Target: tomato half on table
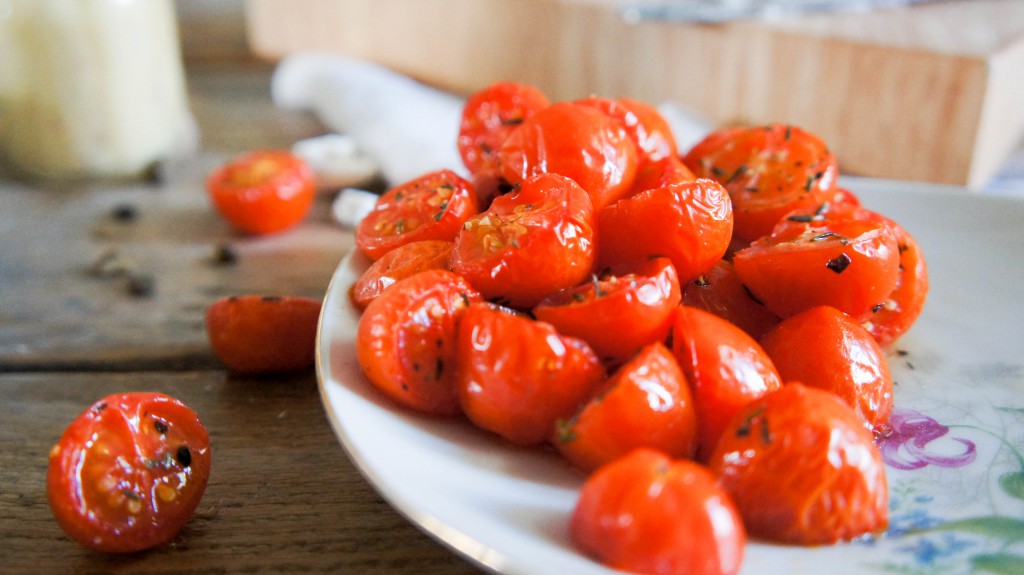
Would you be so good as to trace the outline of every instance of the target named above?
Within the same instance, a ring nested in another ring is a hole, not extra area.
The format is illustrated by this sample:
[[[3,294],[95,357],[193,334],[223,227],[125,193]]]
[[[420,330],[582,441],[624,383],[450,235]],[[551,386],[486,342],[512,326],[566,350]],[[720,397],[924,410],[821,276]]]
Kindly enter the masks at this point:
[[[314,364],[316,331],[322,304],[320,300],[295,296],[268,296],[248,294],[218,299],[207,308],[205,320],[208,337],[213,351],[230,369],[238,373],[255,374],[294,371],[310,367]]]
[[[316,193],[315,175],[312,170],[302,159],[288,151],[280,150],[257,150],[233,158],[210,173],[206,181],[207,192],[214,206],[223,217],[240,230],[253,234],[267,234],[284,230],[293,226],[305,218],[311,207]]]
[[[126,393],[108,396],[96,402],[73,421],[50,452],[47,479],[47,495],[50,507],[59,525],[73,539],[84,546],[104,552],[135,552],[169,542],[191,518],[204,492],[210,472],[211,458],[209,435],[196,414],[180,401],[159,393]]]
[[[355,282],[350,291],[350,299],[358,308],[363,309],[378,295],[399,280],[429,269],[447,269],[454,243],[450,241],[436,240],[422,240],[397,247],[372,263]]]

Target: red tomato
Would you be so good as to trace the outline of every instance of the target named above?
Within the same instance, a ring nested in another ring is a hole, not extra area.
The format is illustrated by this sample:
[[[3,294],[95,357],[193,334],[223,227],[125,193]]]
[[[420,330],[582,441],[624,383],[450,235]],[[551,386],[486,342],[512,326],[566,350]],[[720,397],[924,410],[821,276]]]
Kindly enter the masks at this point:
[[[738,277],[732,263],[723,259],[716,263],[710,271],[683,286],[682,303],[688,306],[698,308],[723,318],[740,328],[757,341],[769,330],[782,321],[779,317],[753,298]]]
[[[47,495],[50,507],[59,525],[73,539],[84,546],[104,552],[132,552],[147,549],[170,541],[191,518],[204,492],[210,472],[211,456],[208,433],[194,412],[178,400],[159,393],[125,393],[106,397],[95,403],[72,422],[50,452],[47,479]]]
[[[555,173],[572,179],[591,195],[595,209],[600,209],[626,194],[631,188],[637,167],[637,154],[636,147],[624,129],[606,114],[592,107],[566,102],[560,102],[551,105],[527,119],[508,136],[498,153],[501,175],[514,187],[540,174]]]
[[[604,371],[597,357],[584,341],[561,335],[551,326],[488,304],[472,305],[466,312],[459,327],[458,340],[458,395],[463,411],[474,424],[481,428],[495,433],[516,445],[537,445],[553,437],[557,420],[568,418],[585,401],[604,380]]]
[[[744,527],[734,505],[704,466],[685,460],[674,460],[654,450],[638,449],[596,470],[584,484],[571,518],[570,531],[573,542],[586,553],[612,568],[635,573],[663,575],[719,575],[734,574],[740,571],[746,539]]]
[[[598,217],[598,230],[600,241],[600,260],[603,265],[613,265],[662,256],[671,258],[681,282],[686,282],[710,270],[726,251],[732,234],[732,211],[728,196],[722,186],[711,180],[704,179],[645,191],[617,202],[600,211]]]
[[[429,269],[447,269],[454,243],[450,241],[436,240],[424,240],[399,246],[371,264],[351,288],[350,295],[352,301],[361,310],[383,291],[399,280]]]
[[[258,150],[238,156],[211,172],[206,181],[207,191],[217,211],[232,224],[243,231],[254,234],[266,234],[280,231],[293,226],[302,220],[310,210],[316,193],[315,176],[311,169],[301,158],[284,150]]]
[[[780,387],[782,382],[771,360],[758,343],[740,329],[720,317],[698,309],[681,306],[677,311],[672,334],[672,350],[691,386],[698,415],[698,459],[705,461],[710,455],[724,430],[737,412],[750,402]]]
[[[639,166],[633,187],[626,198],[648,190],[695,181],[696,177],[684,163],[677,156],[671,156],[658,161],[645,163]]]
[[[654,343],[644,348],[632,359],[617,370],[605,387],[568,421],[559,422],[557,435],[553,442],[557,449],[579,469],[589,472],[639,447],[655,448],[674,458],[693,458],[697,445],[697,416],[689,385],[671,352],[661,343]]]
[[[561,333],[586,340],[602,360],[611,364],[618,364],[632,357],[640,348],[657,341],[665,341],[671,328],[673,312],[681,300],[679,281],[674,268],[668,258],[656,258],[614,268],[586,283],[557,293],[546,298],[533,308],[533,314],[538,319],[552,324]]]
[[[671,128],[665,119],[657,109],[645,103],[630,99],[610,99],[595,97],[590,97],[574,102],[579,105],[593,107],[605,113],[624,129],[629,137],[637,146],[639,164],[655,163],[668,158],[675,158],[679,155]]]
[[[446,270],[427,270],[398,281],[369,303],[360,319],[356,336],[356,347],[359,364],[367,380],[373,385],[401,405],[423,412],[448,415],[460,412],[456,385],[456,340],[458,324],[471,302],[480,300],[480,296],[464,279]]]
[[[250,374],[293,371],[310,367],[314,364],[316,334],[321,306],[320,300],[291,296],[242,295],[222,298],[214,302],[206,311],[206,329],[211,346],[216,355],[233,371]]]
[[[416,241],[431,240],[451,241],[468,218],[478,212],[476,192],[471,183],[449,170],[442,170],[426,174],[391,189],[381,195],[372,211],[360,221],[356,229],[356,243],[360,250],[374,260],[380,259],[383,255],[399,246]]]
[[[797,127],[779,124],[741,129],[731,128],[710,135],[682,158],[688,167],[699,177],[715,179],[724,185],[732,198],[735,221],[735,235],[748,242],[770,233],[776,222],[788,212],[806,206],[819,204],[835,192],[838,173],[837,162],[825,144],[816,136]]]
[[[456,238],[450,264],[453,270],[463,276],[488,299],[496,299],[518,308],[530,308],[550,293],[582,283],[591,274],[596,257],[593,243],[595,235],[594,214],[590,196],[572,180],[555,174],[543,174],[523,183],[519,191],[496,198],[488,210],[468,220]]]
[[[893,385],[887,361],[879,345],[865,328],[849,316],[834,308],[822,306],[810,309],[784,320],[762,339],[761,343],[784,381],[799,381],[803,384],[833,392],[842,399],[862,417],[871,429],[887,423],[893,406]]]
[[[834,394],[797,383],[788,384],[747,405],[732,421],[723,434],[708,464],[732,497],[750,534],[771,541],[804,545],[829,544],[883,531],[888,525],[888,491],[882,458],[862,420]]]

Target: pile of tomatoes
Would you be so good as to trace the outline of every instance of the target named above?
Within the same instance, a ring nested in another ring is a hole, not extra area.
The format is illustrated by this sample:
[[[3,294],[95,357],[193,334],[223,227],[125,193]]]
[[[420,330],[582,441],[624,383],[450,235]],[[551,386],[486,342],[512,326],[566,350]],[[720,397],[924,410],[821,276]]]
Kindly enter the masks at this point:
[[[389,189],[357,229],[357,247],[373,261],[350,292],[362,312],[355,344],[365,379],[396,402],[421,413],[461,417],[517,446],[552,446],[587,476],[571,524],[573,541],[585,552],[615,568],[648,573],[736,573],[747,537],[791,544],[825,544],[877,533],[887,528],[888,496],[883,465],[871,433],[885,427],[894,401],[885,350],[916,321],[928,292],[925,261],[915,240],[893,220],[861,206],[854,193],[837,187],[837,160],[819,137],[791,125],[728,128],[712,133],[689,151],[678,150],[668,124],[655,108],[634,100],[597,98],[552,103],[535,87],[503,81],[471,95],[465,106],[457,143],[470,178],[442,169]]]

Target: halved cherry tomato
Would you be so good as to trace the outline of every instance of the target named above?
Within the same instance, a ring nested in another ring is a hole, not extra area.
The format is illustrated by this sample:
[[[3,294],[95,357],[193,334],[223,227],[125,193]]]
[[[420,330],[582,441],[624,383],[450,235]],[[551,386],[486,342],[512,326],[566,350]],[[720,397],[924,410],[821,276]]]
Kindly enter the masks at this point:
[[[716,263],[710,271],[687,283],[683,288],[682,304],[698,308],[723,318],[740,328],[754,339],[759,340],[768,331],[781,321],[779,317],[753,298],[738,277],[731,262],[724,259]]]
[[[240,230],[253,234],[266,234],[280,231],[293,226],[305,218],[311,207],[316,193],[315,177],[311,168],[298,156],[283,150],[257,150],[233,158],[223,165],[211,172],[206,181],[206,188],[214,206],[221,215]]]
[[[878,343],[862,325],[849,316],[834,308],[823,306],[810,309],[782,321],[760,341],[784,381],[799,381],[806,385],[835,393],[864,419],[869,428],[877,428],[887,423],[893,406],[893,385],[887,361]]]
[[[360,250],[374,260],[380,259],[383,255],[399,246],[415,241],[432,240],[452,241],[466,220],[478,212],[476,192],[471,183],[450,170],[441,170],[423,175],[389,190],[379,197],[374,209],[360,221],[356,229],[356,243]]]
[[[350,297],[354,304],[361,309],[365,308],[372,299],[399,280],[429,269],[447,269],[454,243],[450,241],[436,240],[423,240],[402,245],[390,251],[369,266],[351,288]]]
[[[637,149],[625,130],[606,114],[597,109],[568,102],[560,102],[551,105],[528,118],[507,137],[498,154],[501,176],[514,187],[542,173],[555,173],[572,179],[591,195],[595,209],[600,209],[626,194],[631,188],[637,167]]]
[[[693,462],[673,459],[652,449],[638,449],[596,470],[584,484],[571,518],[570,531],[573,542],[586,553],[612,568],[633,573],[660,575],[731,575],[740,571],[747,534],[735,506],[707,469]]]
[[[617,370],[606,385],[570,419],[558,422],[558,432],[553,442],[556,448],[579,469],[589,472],[639,447],[655,448],[674,458],[693,458],[697,447],[697,415],[688,382],[670,350],[659,342],[645,347],[633,358]]]
[[[542,174],[523,183],[518,191],[497,197],[486,211],[469,219],[458,234],[450,263],[453,270],[463,276],[488,299],[495,299],[517,308],[527,309],[555,291],[577,285],[590,276],[595,264],[595,220],[592,203],[587,193],[569,178],[555,174]]]
[[[464,413],[478,427],[495,433],[516,445],[534,445],[544,443],[553,437],[557,420],[569,417],[586,400],[604,380],[604,371],[597,357],[584,341],[559,334],[551,325],[485,303],[470,306],[461,321],[458,336],[458,397]]]
[[[191,518],[204,492],[210,472],[211,454],[208,433],[194,412],[180,401],[159,393],[126,393],[108,396],[96,402],[73,421],[50,452],[47,479],[47,499],[57,522],[70,537],[84,546],[104,552],[135,552],[169,542]]]
[[[655,162],[642,163],[638,168],[633,187],[626,198],[648,190],[695,181],[696,177],[688,167],[676,156],[671,156]]]
[[[575,102],[576,104],[593,107],[602,111],[616,121],[626,132],[637,148],[639,164],[655,163],[667,158],[679,156],[674,136],[668,123],[657,109],[645,103],[630,99],[610,99],[593,96]]]
[[[462,278],[447,270],[427,270],[398,281],[370,302],[359,321],[355,342],[359,364],[367,380],[373,385],[401,405],[423,412],[446,415],[459,413],[456,372],[456,357],[458,323],[471,303],[480,299],[479,294]]]
[[[780,387],[781,379],[769,356],[756,341],[737,327],[716,315],[694,308],[681,306],[677,311],[672,334],[672,351],[691,385],[698,414],[698,443],[697,458],[706,462],[724,430],[737,412],[750,402]]]
[[[818,137],[795,126],[772,124],[741,129],[731,128],[710,135],[691,149],[683,158],[685,163],[699,177],[716,179],[727,189],[732,199],[735,219],[735,234],[743,240],[751,242],[771,232],[777,221],[790,211],[809,205],[819,204],[833,194],[837,184],[838,168],[836,159]]]
[[[708,271],[724,254],[729,244],[733,229],[732,210],[728,196],[723,187],[713,180],[704,179],[648,190],[618,201],[598,213],[598,226],[600,242],[599,259],[602,265],[613,265],[662,256],[671,259],[681,282],[689,281]]]
[[[251,294],[221,298],[207,308],[205,322],[209,340],[214,353],[233,371],[251,374],[292,371],[311,367],[314,363],[316,331],[321,307],[321,300],[292,296],[264,296]]]
[[[861,418],[834,394],[793,382],[750,403],[735,417],[723,434],[709,462],[710,467],[736,504],[749,534],[771,541],[805,545],[829,544],[883,531],[888,525],[888,490],[882,458]]]

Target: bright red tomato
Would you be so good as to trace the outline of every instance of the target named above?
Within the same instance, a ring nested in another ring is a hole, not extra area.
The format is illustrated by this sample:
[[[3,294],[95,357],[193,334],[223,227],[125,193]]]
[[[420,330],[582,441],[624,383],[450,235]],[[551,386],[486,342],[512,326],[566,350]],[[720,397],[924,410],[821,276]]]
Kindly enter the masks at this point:
[[[105,397],[91,406],[73,421],[50,452],[47,479],[47,495],[50,507],[59,525],[73,539],[84,546],[104,552],[132,552],[147,549],[170,541],[191,518],[204,492],[210,472],[211,460],[209,436],[196,414],[180,401],[159,393],[126,393]]]
[[[750,534],[771,541],[803,545],[829,544],[883,531],[888,525],[888,490],[882,458],[861,418],[834,394],[797,383],[788,384],[747,405],[732,421],[723,434],[708,464],[732,497]]]
[[[665,159],[678,157],[678,151],[672,130],[668,123],[657,109],[645,103],[630,99],[610,99],[593,96],[582,100],[576,100],[576,104],[593,107],[605,113],[624,129],[637,148],[639,164],[655,163]]]
[[[696,177],[690,169],[676,156],[671,156],[655,162],[648,162],[639,166],[633,187],[626,198],[648,190],[669,186],[675,184],[681,184],[696,181]]]
[[[682,303],[688,306],[698,308],[723,318],[740,328],[754,339],[759,340],[769,330],[779,323],[781,319],[752,297],[737,275],[731,262],[724,259],[716,263],[710,271],[687,283],[683,288]]]
[[[350,289],[350,298],[358,308],[363,309],[383,291],[399,280],[429,269],[447,269],[454,243],[450,241],[436,240],[424,240],[402,245],[388,252],[378,260],[372,263]]]
[[[211,172],[206,181],[207,192],[218,212],[234,226],[245,232],[253,234],[266,234],[280,231],[293,226],[305,218],[311,207],[316,193],[315,177],[313,171],[302,159],[287,151],[279,150],[258,150],[238,156]]]
[[[738,573],[743,559],[746,533],[735,506],[707,469],[688,460],[674,460],[652,449],[638,449],[596,470],[584,484],[571,518],[570,531],[573,542],[586,553],[614,569],[636,573],[658,575],[725,575]]]
[[[264,296],[251,294],[221,298],[207,308],[205,322],[209,340],[214,353],[234,372],[251,374],[292,371],[311,367],[314,363],[316,333],[321,307],[321,300],[292,296]]]

